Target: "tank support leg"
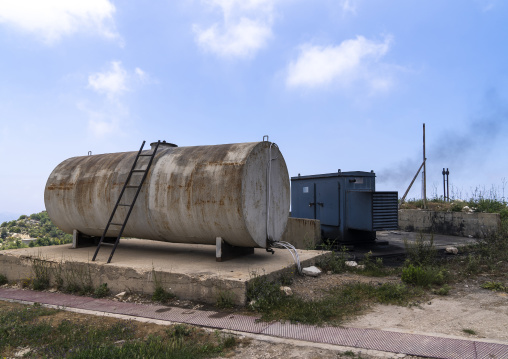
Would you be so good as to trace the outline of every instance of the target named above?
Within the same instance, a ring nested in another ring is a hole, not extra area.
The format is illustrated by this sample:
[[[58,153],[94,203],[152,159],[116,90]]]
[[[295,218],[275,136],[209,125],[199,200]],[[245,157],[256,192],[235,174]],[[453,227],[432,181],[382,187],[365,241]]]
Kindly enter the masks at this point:
[[[73,239],[71,248],[76,249],[76,248],[87,247],[96,245],[95,242],[95,237],[88,236],[75,229],[73,231]]]
[[[71,248],[78,248],[79,245],[80,233],[78,230],[74,229],[73,232],[73,237],[72,244]]]
[[[233,246],[225,242],[222,237],[216,237],[216,262],[220,262],[240,256],[254,253],[254,247],[239,247]]]

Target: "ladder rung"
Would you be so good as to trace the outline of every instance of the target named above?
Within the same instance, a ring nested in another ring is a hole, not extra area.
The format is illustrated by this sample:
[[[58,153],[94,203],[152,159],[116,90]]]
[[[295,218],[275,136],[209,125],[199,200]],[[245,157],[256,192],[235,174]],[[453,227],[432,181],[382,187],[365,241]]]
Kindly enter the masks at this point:
[[[97,248],[91,261],[95,261],[97,255],[101,246],[104,245],[114,246],[107,262],[110,263],[121,236],[124,230],[137,197],[140,192],[141,188],[151,166],[161,141],[157,141],[157,146],[153,149],[151,153],[141,153],[145,144],[145,141],[143,141],[129,174],[128,181],[125,183],[119,198],[110,217],[107,225],[101,238],[101,241],[105,238],[107,231],[110,225],[122,227],[119,232],[118,236],[115,243],[103,242],[98,244]],[[113,223],[112,221],[118,206],[130,207],[129,211],[123,223]],[[138,189],[131,204],[127,204],[119,203],[124,192],[125,188],[136,188]],[[126,185],[131,178],[132,173],[144,172],[141,182],[137,185]],[[140,156],[150,157],[149,161],[145,169],[134,169]]]

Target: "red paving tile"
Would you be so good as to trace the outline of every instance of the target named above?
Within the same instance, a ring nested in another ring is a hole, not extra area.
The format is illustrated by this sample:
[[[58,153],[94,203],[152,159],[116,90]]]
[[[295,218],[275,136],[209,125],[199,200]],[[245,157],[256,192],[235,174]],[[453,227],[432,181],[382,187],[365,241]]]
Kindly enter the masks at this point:
[[[104,299],[96,299],[88,297],[81,297],[67,294],[35,291],[9,288],[0,288],[0,299],[6,299],[40,303],[72,308],[133,316],[173,322],[178,322],[220,329],[226,329],[313,342],[323,343],[397,353],[447,359],[508,359],[508,345],[439,337],[369,329],[334,327],[324,327],[276,322],[262,322],[256,317],[246,316],[223,312],[196,310],[165,306],[128,303]]]

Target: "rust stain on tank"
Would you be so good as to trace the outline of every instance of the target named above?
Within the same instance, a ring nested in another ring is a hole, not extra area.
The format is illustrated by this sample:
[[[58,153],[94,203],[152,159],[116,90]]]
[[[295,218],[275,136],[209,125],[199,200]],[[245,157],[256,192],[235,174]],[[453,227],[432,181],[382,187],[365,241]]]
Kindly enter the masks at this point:
[[[49,190],[70,190],[74,189],[74,183],[69,183],[67,184],[51,184],[46,187]]]

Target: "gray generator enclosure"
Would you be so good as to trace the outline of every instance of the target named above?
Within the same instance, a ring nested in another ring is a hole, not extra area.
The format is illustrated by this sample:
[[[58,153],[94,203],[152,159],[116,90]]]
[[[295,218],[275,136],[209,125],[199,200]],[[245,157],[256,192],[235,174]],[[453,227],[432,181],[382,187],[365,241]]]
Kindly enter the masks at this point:
[[[335,173],[293,177],[291,179],[291,217],[321,220],[321,231],[323,239],[337,239],[342,242],[350,242],[373,241],[376,237],[376,231],[387,230],[396,230],[398,226],[398,192],[375,192],[375,173],[358,171],[350,172],[340,172]]]

